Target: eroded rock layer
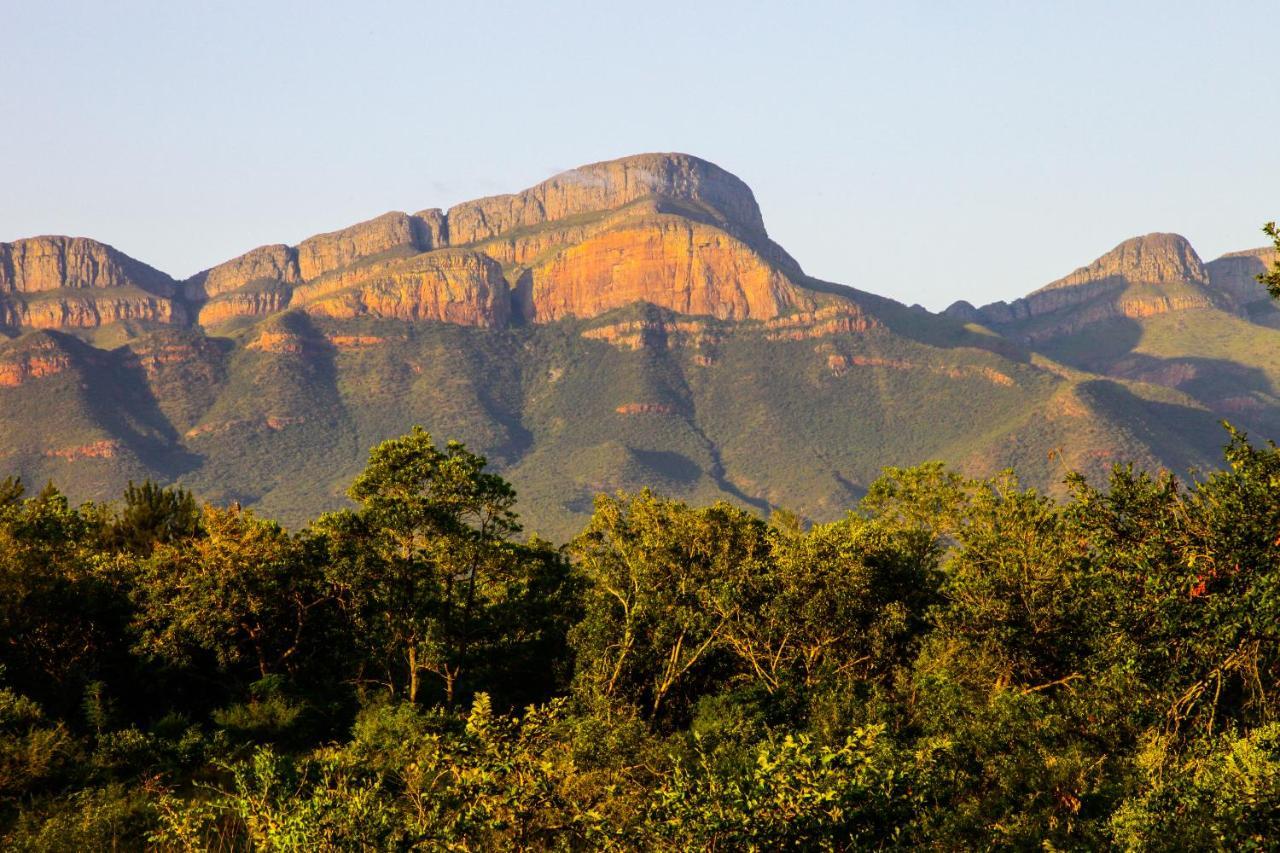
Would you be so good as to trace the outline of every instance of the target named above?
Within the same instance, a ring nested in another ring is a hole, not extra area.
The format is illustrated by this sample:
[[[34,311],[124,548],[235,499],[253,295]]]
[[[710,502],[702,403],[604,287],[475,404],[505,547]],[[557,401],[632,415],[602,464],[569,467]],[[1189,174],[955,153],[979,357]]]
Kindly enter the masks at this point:
[[[998,302],[976,308],[964,301],[955,303],[944,313],[963,322],[981,322],[1026,341],[1042,340],[1078,331],[1086,326],[1117,317],[1137,318],[1175,311],[1217,307],[1230,300],[1216,299],[1210,287],[1210,277],[1205,265],[1185,238],[1175,234],[1157,233],[1127,240],[1092,263],[1012,303]]]
[[[770,319],[795,308],[810,308],[815,304],[813,296],[797,287],[744,244],[720,230],[676,217],[658,216],[610,230],[569,247],[528,271],[516,288],[523,313],[534,322],[549,322],[565,317],[590,317],[636,302],[646,302],[683,314],[708,315],[723,319]]]
[[[296,292],[297,305],[311,315],[342,319],[365,316],[406,320],[428,320],[486,327],[504,326],[509,318],[511,301],[507,283],[497,262],[482,254],[463,250],[442,250],[334,276]]]

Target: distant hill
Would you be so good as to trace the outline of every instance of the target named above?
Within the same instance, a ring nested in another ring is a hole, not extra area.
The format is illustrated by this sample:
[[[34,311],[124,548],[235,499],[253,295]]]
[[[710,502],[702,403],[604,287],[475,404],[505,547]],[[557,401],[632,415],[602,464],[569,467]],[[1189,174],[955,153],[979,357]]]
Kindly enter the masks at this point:
[[[1221,417],[1263,437],[1280,435],[1280,314],[1252,277],[1274,259],[1268,250],[1250,250],[1204,263],[1183,237],[1160,233],[1128,240],[1103,257],[1011,304],[955,305],[940,315],[809,276],[768,234],[752,192],[741,180],[707,161],[681,154],[646,154],[574,169],[519,193],[409,214],[395,212],[291,246],[262,246],[181,282],[92,239],[43,236],[0,245],[0,469],[37,483],[51,478],[79,499],[115,497],[131,477],[182,483],[210,501],[238,501],[294,524],[336,505],[371,445],[419,422],[439,438],[464,439],[517,485],[528,529],[559,538],[577,529],[597,492],[646,486],[700,502],[724,498],[764,510],[783,505],[813,520],[840,516],[884,466],[941,459],[974,474],[1014,466],[1026,480],[1052,491],[1068,467],[1096,475],[1118,460],[1184,472],[1217,464]]]

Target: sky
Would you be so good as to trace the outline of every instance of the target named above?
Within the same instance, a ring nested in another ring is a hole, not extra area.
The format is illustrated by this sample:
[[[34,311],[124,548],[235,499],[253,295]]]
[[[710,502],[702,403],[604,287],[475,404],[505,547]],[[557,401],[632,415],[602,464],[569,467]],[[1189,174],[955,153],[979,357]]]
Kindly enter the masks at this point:
[[[1280,95],[1273,62],[1280,9],[1272,2],[911,2],[552,2],[76,2],[0,0],[0,242],[44,233],[95,237],[180,279],[266,242],[291,243],[392,210],[417,210],[522,189],[572,166],[647,151],[683,151],[714,161],[752,186],[771,235],[816,276],[938,310],[960,297],[976,303],[1017,297],[1083,265],[1131,235],[1172,230],[1188,237],[1204,258],[1264,244],[1260,224],[1280,217]]]

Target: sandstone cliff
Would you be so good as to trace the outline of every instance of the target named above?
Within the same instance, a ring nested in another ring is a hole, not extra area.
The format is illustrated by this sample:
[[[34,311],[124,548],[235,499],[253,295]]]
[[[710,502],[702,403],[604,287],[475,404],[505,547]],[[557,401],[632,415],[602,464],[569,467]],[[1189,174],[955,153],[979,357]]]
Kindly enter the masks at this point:
[[[487,239],[518,229],[586,213],[616,209],[644,197],[657,196],[698,203],[725,222],[751,235],[766,237],[762,217],[750,188],[737,177],[707,161],[684,154],[646,154],[583,166],[560,174],[523,192],[465,202],[450,209],[447,215],[450,241],[454,246]]]
[[[166,275],[121,253],[109,246],[90,239],[55,236],[44,236],[0,244],[0,293],[32,293],[64,289],[135,287],[159,296],[171,297],[176,289],[175,283]]]
[[[1219,305],[1209,288],[1209,275],[1204,264],[1186,239],[1177,234],[1155,233],[1125,241],[1090,264],[1011,303],[995,302],[978,309],[961,300],[945,310],[947,315],[964,322],[981,322],[1029,342],[1074,332],[1097,322],[1117,317],[1137,318],[1172,311],[1214,307]]]
[[[505,326],[510,314],[511,301],[507,283],[497,262],[480,253],[463,250],[441,250],[328,276],[295,290],[294,304],[310,314],[342,319],[360,316],[369,316],[407,320],[429,320],[487,327]]]
[[[297,250],[299,274],[303,280],[313,279],[327,272],[348,266],[361,259],[396,249],[423,251],[415,239],[415,229],[409,216],[400,212],[390,212],[377,218],[337,231],[311,237],[299,244]]]
[[[591,317],[634,302],[647,302],[682,314],[709,315],[723,319],[770,319],[794,308],[813,308],[814,296],[791,283],[784,275],[741,242],[718,229],[673,216],[656,216],[628,223],[568,247],[527,271],[516,288],[521,312],[529,321],[546,322],[570,316]]]
[[[111,323],[126,321],[154,323],[185,323],[187,316],[185,308],[174,300],[129,287],[92,289],[69,288],[45,292],[34,298],[19,296],[0,297],[0,326],[40,329],[94,328]]]
[[[1206,264],[1210,284],[1215,291],[1225,293],[1240,306],[1270,300],[1269,294],[1256,277],[1270,269],[1280,256],[1274,248],[1261,248],[1227,254]]]
[[[1125,241],[1090,264],[1036,291],[1032,297],[1054,290],[1104,282],[1164,284],[1188,281],[1203,284],[1208,283],[1208,277],[1203,263],[1189,242],[1180,235],[1168,233],[1153,233]]]
[[[178,287],[168,276],[101,243],[84,238],[38,237],[0,244],[0,326],[42,328],[95,327],[107,323],[128,320],[169,323],[185,321],[186,313],[173,299]]]
[[[8,343],[0,340],[0,388],[17,387],[36,379],[61,373],[71,367],[71,357],[59,343],[46,332],[38,332]]]
[[[188,299],[200,301],[234,291],[252,282],[264,280],[289,284],[301,281],[297,249],[281,244],[275,244],[257,248],[245,254],[196,275],[184,282],[184,292]]]
[[[352,227],[310,238],[296,246],[266,245],[193,277],[184,284],[186,297],[201,304],[197,320],[203,325],[272,314],[291,306],[330,316],[370,315],[500,326],[513,316],[525,321],[548,321],[568,316],[588,317],[631,302],[646,301],[684,313],[702,313],[721,317],[769,319],[784,311],[815,304],[793,282],[802,275],[798,264],[768,239],[756,201],[747,185],[718,166],[684,154],[650,154],[590,165],[558,175],[524,192],[463,203],[445,213],[433,208],[411,215],[394,211]],[[519,287],[513,306],[503,271]],[[442,253],[446,247],[474,248],[470,255]]]
[[[264,316],[282,311],[291,303],[291,291],[286,287],[265,287],[261,288],[246,288],[219,295],[201,305],[196,321],[202,326],[208,327],[239,318]]]

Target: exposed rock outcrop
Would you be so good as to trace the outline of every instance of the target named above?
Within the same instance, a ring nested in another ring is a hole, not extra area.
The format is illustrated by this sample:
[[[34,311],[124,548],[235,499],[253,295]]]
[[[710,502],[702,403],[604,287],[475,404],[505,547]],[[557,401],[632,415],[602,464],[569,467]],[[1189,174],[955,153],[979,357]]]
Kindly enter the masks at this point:
[[[501,327],[508,322],[511,304],[508,285],[497,262],[480,253],[463,250],[441,250],[340,274],[295,291],[296,304],[309,314],[340,319],[365,316],[411,320],[429,320],[487,327]]]
[[[64,349],[44,333],[11,343],[0,349],[0,388],[21,386],[32,380],[61,373],[71,367],[71,358]]]
[[[803,311],[773,319],[766,323],[766,337],[771,340],[804,340],[857,332],[863,332],[880,325],[878,321],[864,313],[859,306],[851,302],[842,302],[812,311]]]
[[[623,350],[657,349],[664,350],[682,347],[702,348],[719,343],[724,331],[703,319],[678,319],[671,317],[652,316],[645,319],[610,323],[583,330],[581,336],[588,339],[603,341]]]
[[[1157,233],[1129,239],[1092,263],[1012,303],[996,302],[975,310],[967,303],[955,303],[945,313],[958,319],[987,323],[1026,341],[1042,340],[1077,331],[1091,324],[1117,317],[1139,318],[1172,311],[1214,307],[1218,304],[1209,289],[1209,274],[1187,239],[1175,234]]]
[[[265,245],[177,283],[164,274],[92,240],[47,236],[0,245],[0,325],[11,328],[92,327],[124,320],[184,325],[192,317],[203,326],[273,315],[293,306],[335,318],[365,315],[501,326],[513,315],[532,321],[591,316],[634,301],[645,301],[677,311],[733,319],[769,319],[791,310],[810,310],[816,302],[795,282],[802,274],[797,263],[768,238],[756,200],[745,183],[714,164],[685,154],[647,154],[584,166],[556,176],[523,192],[466,202],[448,211],[391,212],[353,226],[308,238],[296,246]],[[514,306],[502,269],[521,282]],[[470,245],[481,253],[441,253]]]
[[[113,439],[104,439],[82,445],[44,450],[43,455],[47,458],[57,458],[67,461],[74,461],[91,458],[108,459],[116,457],[121,449],[120,441]]]
[[[109,246],[91,239],[56,236],[43,236],[0,244],[0,293],[33,293],[66,289],[134,287],[155,295],[167,297],[172,296],[176,288],[175,282],[163,273],[129,257]]]
[[[661,196],[699,204],[742,231],[762,237],[766,236],[761,214],[750,188],[734,175],[709,162],[684,154],[646,154],[583,166],[563,173],[520,193],[490,197],[456,205],[448,211],[449,238],[453,246],[489,239],[507,232],[586,213],[615,209],[647,196]]]
[[[1205,264],[1211,285],[1215,291],[1227,294],[1237,304],[1242,306],[1271,299],[1266,290],[1256,277],[1271,269],[1280,255],[1274,248],[1269,247],[1230,253]]]
[[[398,248],[419,251],[411,218],[403,212],[390,212],[381,216],[338,231],[317,235],[301,242],[297,247],[298,269],[302,280],[311,280],[325,273],[346,267],[362,259]]]
[[[817,304],[812,294],[800,288],[741,241],[720,230],[675,216],[656,216],[624,225],[570,246],[527,271],[516,286],[520,312],[531,321],[546,322],[568,317],[591,317],[635,302],[646,302],[683,314],[708,315],[723,319],[770,319],[793,309],[811,309]]]
[[[210,325],[241,317],[265,316],[283,310],[291,303],[291,288],[305,281],[313,281],[335,271],[344,270],[384,254],[411,255],[445,247],[448,243],[447,219],[440,209],[428,209],[412,215],[399,212],[391,212],[351,227],[309,238],[295,247],[279,244],[264,246],[198,274],[183,283],[187,299],[204,303],[199,310],[198,321],[201,325]]]
[[[258,290],[242,290],[223,294],[212,299],[200,307],[198,318],[199,324],[206,327],[244,317],[265,316],[283,310],[290,304],[291,292],[287,288],[278,287]]]
[[[139,291],[133,288],[109,288],[89,290],[76,288],[42,293],[36,299],[19,296],[0,297],[0,325],[38,329],[93,328],[110,323],[125,321],[164,323],[183,323],[187,315],[182,305],[171,299]]]
[[[1181,282],[1208,283],[1208,276],[1203,263],[1189,242],[1180,235],[1168,233],[1154,233],[1126,240],[1090,264],[1036,291],[1032,297],[1059,289],[1104,282],[1162,284]]]
[[[245,254],[196,275],[184,282],[184,290],[187,298],[193,300],[204,300],[237,290],[252,282],[265,280],[293,285],[301,280],[297,249],[281,244],[258,247]]]
[[[982,322],[984,318],[982,312],[971,303],[965,300],[958,300],[946,308],[943,312],[944,315],[965,323],[972,322]]]
[[[186,312],[173,298],[178,285],[166,275],[95,240],[54,236],[33,238],[0,244],[0,326],[34,328],[88,328],[123,320],[169,323],[186,321]]]

